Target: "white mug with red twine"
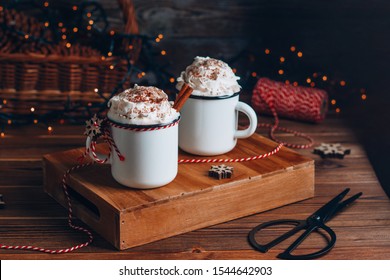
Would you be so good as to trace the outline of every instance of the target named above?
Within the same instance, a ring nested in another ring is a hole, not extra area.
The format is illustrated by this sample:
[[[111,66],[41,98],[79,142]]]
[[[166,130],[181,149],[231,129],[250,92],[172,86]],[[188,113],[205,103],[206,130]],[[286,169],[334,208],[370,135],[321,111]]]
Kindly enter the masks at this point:
[[[328,94],[323,90],[316,88],[312,88],[300,86],[286,85],[285,83],[276,81],[266,78],[260,78],[253,89],[252,102],[252,106],[258,113],[272,115],[274,118],[274,124],[260,123],[257,125],[260,127],[265,127],[269,128],[269,135],[271,139],[288,147],[292,148],[305,149],[309,148],[314,144],[314,140],[308,135],[287,128],[279,127],[279,116],[291,119],[296,120],[314,123],[319,123],[323,121],[327,112],[328,104]],[[294,144],[283,142],[275,137],[274,132],[278,130],[294,134],[296,136],[301,137],[307,140],[308,144]]]
[[[121,124],[106,118],[101,125],[104,133],[103,137],[105,138],[110,147],[110,153],[106,156],[101,155],[96,152],[96,139],[93,135],[88,135],[86,141],[86,150],[91,159],[99,163],[110,163],[112,177],[120,184],[128,187],[140,189],[149,189],[163,186],[173,181],[177,174],[178,170],[178,129],[179,117],[168,124],[138,125],[129,125]]]

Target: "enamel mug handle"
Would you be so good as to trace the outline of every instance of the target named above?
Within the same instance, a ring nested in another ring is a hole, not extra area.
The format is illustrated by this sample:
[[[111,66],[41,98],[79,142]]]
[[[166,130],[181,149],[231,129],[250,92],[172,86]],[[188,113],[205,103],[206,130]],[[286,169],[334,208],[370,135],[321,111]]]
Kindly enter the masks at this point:
[[[257,126],[257,116],[255,112],[250,106],[245,103],[239,101],[235,109],[245,114],[249,119],[249,127],[244,130],[237,130],[235,133],[235,138],[239,139],[242,138],[247,138],[251,136],[256,130]]]
[[[91,159],[98,163],[111,163],[110,156],[108,155],[106,156],[99,153],[94,152],[91,145],[92,143],[92,138],[89,136],[87,136],[86,143],[86,149],[87,153]]]

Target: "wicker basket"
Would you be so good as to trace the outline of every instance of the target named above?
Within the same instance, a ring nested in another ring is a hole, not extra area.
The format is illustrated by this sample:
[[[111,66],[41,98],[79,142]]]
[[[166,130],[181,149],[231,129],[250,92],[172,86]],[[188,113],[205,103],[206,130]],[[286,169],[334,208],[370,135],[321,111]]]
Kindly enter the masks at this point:
[[[25,53],[8,53],[0,50],[0,102],[2,102],[2,112],[8,114],[27,115],[33,112],[40,115],[55,111],[61,111],[68,110],[70,114],[80,115],[86,109],[79,105],[90,105],[102,103],[103,99],[94,91],[97,87],[102,95],[108,97],[126,72],[126,61],[120,61],[115,57],[102,59],[101,55],[71,55]],[[131,0],[117,0],[123,14],[125,26],[124,32],[128,34],[138,34],[138,25],[136,19],[134,6]],[[136,61],[139,55],[139,48],[129,48],[130,44],[141,44],[140,39],[133,39],[133,41],[124,42],[126,49],[129,53],[131,60]],[[72,110],[72,104],[77,104],[78,110]],[[116,68],[111,68],[114,60]]]

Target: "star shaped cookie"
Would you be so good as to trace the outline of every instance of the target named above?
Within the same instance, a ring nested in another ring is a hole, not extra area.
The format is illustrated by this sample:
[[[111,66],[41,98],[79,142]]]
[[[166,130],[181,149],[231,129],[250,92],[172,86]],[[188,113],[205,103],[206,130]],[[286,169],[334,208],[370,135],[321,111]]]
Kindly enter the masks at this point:
[[[208,172],[209,177],[212,177],[218,179],[218,180],[227,178],[231,178],[233,173],[233,167],[227,166],[223,164],[222,165],[214,166],[214,164]]]
[[[91,119],[86,121],[86,129],[84,133],[84,134],[93,138],[95,138],[101,135],[102,133],[102,128],[101,130],[102,122],[103,120],[98,118],[95,114]]]
[[[345,155],[349,155],[351,152],[351,150],[344,147],[340,144],[339,143],[329,144],[325,143],[321,143],[321,145],[315,148],[314,147],[313,153],[319,155],[323,158],[336,158],[343,159]]]

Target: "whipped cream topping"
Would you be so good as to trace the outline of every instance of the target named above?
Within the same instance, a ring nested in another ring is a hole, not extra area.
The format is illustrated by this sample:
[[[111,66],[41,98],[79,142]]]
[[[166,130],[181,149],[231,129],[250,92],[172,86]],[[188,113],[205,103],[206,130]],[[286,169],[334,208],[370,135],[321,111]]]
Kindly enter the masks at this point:
[[[116,95],[111,98],[108,103],[109,110],[107,115],[110,120],[123,124],[146,125],[170,123],[179,117],[179,113],[174,109],[173,109],[171,104],[168,100],[167,94],[162,90],[158,88],[150,86],[141,86],[135,85],[134,88],[127,89],[123,92]]]
[[[223,61],[207,57],[203,57],[197,56],[191,65],[187,66],[186,70],[181,73],[180,77],[177,78],[177,83],[176,87],[179,91],[185,82],[194,90],[192,95],[209,96],[217,96],[232,95],[240,91],[241,88],[237,81],[241,77],[236,76],[230,67]]]

